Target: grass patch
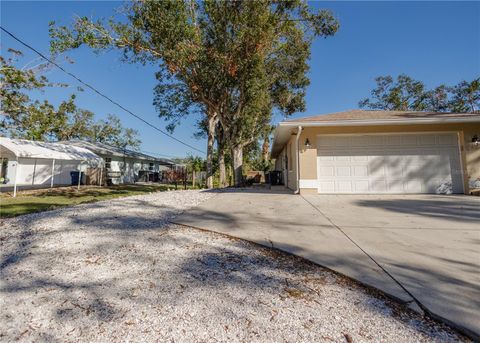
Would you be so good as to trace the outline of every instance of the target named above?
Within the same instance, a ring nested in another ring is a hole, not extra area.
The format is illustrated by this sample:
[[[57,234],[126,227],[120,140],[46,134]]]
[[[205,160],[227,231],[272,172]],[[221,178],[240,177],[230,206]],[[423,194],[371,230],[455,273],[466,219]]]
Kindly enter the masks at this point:
[[[25,214],[55,209],[61,207],[75,205],[83,203],[88,203],[116,198],[150,193],[175,189],[175,185],[159,184],[133,184],[129,185],[120,185],[107,187],[83,186],[78,190],[76,186],[70,187],[62,187],[45,190],[43,189],[21,191],[17,193],[17,197],[13,198],[10,192],[4,192],[0,193],[0,218],[11,217]],[[177,189],[182,190],[184,185],[179,185]],[[186,187],[191,189],[192,187]]]

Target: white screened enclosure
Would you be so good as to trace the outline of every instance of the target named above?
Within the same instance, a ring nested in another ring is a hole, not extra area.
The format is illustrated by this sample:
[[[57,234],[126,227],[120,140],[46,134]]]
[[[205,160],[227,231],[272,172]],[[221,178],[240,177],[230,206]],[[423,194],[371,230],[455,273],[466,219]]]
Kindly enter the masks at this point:
[[[61,144],[26,140],[14,139],[0,137],[1,176],[4,184],[16,187],[17,185],[21,186],[30,185],[34,186],[43,185],[50,187],[56,185],[64,185],[71,184],[71,179],[70,172],[80,170],[82,166],[89,167],[99,167],[102,163],[102,159],[91,151],[83,148]]]

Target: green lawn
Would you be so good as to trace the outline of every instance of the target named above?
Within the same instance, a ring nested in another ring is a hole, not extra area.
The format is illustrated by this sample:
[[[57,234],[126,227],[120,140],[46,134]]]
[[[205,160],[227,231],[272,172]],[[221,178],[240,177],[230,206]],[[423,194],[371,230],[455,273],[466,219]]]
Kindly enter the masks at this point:
[[[142,185],[136,184],[134,185],[123,185],[107,187],[84,186],[79,190],[75,187],[66,187],[56,188],[49,190],[35,190],[18,192],[17,197],[13,198],[10,193],[0,193],[0,217],[11,217],[29,213],[50,210],[60,207],[104,200],[121,197],[144,194],[161,191],[165,191],[169,189],[175,189],[175,185],[155,184]],[[179,190],[183,189],[183,185],[178,185]]]

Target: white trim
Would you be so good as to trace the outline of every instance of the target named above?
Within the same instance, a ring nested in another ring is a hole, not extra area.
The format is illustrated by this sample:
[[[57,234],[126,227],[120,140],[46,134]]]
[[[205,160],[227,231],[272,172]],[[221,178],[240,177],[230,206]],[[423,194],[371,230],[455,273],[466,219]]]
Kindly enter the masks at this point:
[[[309,188],[316,189],[318,188],[318,180],[314,179],[300,179],[299,181],[300,189],[305,189]]]
[[[457,123],[469,123],[480,122],[480,116],[475,118],[426,118],[404,119],[384,119],[362,120],[343,120],[321,121],[302,121],[280,122],[278,126],[289,127],[296,127],[300,125],[304,127],[341,126],[370,126],[393,125],[404,125],[427,124]]]
[[[296,176],[295,174],[296,182],[296,189],[295,194],[299,193],[300,189],[300,181],[299,183],[300,177],[300,158],[299,145],[299,141],[302,130],[302,126],[298,126],[297,134],[295,143],[296,167]]]
[[[462,150],[462,146],[461,137],[459,132],[457,132],[457,142],[459,157],[460,166],[462,178],[462,186],[463,192],[464,194],[468,194],[468,193],[465,186],[467,183],[467,185],[470,189],[469,185],[469,181],[468,179],[466,183],[466,179],[467,175],[464,172],[466,168],[464,167]],[[453,175],[452,178],[453,180]]]
[[[17,184],[18,170],[20,166],[19,161],[19,159],[17,155],[16,157],[16,161],[15,172],[14,189],[13,197],[16,197],[17,193]]]
[[[77,189],[81,189],[80,188],[82,173],[81,169],[79,169],[79,176]]]
[[[52,168],[51,179],[51,183],[50,188],[53,188],[54,182],[54,177],[55,163],[55,159],[53,159],[52,162]]]

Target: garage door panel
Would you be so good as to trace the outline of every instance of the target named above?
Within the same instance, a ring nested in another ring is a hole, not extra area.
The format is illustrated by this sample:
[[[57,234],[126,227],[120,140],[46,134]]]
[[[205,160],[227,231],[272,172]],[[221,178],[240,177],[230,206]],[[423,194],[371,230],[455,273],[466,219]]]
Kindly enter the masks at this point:
[[[367,162],[368,160],[368,156],[352,156],[352,161],[357,162]]]
[[[452,135],[440,135],[438,136],[437,137],[437,144],[442,145],[456,146],[457,144],[457,140],[456,136]]]
[[[416,146],[419,144],[418,141],[418,137],[415,135],[403,135],[401,140],[401,144],[399,145],[408,146],[406,147]]]
[[[392,135],[390,136],[386,136],[385,139],[385,145],[392,146],[397,146],[401,145],[402,141],[402,136],[398,135]]]
[[[341,167],[337,167],[335,172],[335,176],[340,177],[348,177],[352,176],[351,174],[351,170],[350,166],[339,166]]]
[[[355,165],[357,166],[353,166],[353,176],[358,177],[368,177],[368,167],[365,165]]]
[[[353,136],[351,140],[351,145],[354,146],[368,146],[370,142],[369,141],[369,137],[367,136]]]
[[[386,193],[387,191],[387,187],[386,180],[372,180],[370,183],[370,189],[372,192],[379,193]]]
[[[347,180],[343,181],[336,181],[335,187],[336,185],[336,190],[340,193],[351,193],[353,192],[352,185],[352,181]]]
[[[434,135],[421,135],[423,136],[419,136],[419,143],[422,145],[430,145],[434,146],[436,143],[437,137]]]
[[[319,183],[319,192],[322,193],[336,193],[335,188],[335,181],[333,180],[326,180],[324,181],[320,180]]]
[[[369,159],[367,167],[368,173],[371,177],[384,177],[385,175],[385,159],[382,158],[378,156],[375,156],[375,158]]]
[[[393,135],[331,136],[319,136],[317,154],[318,171],[319,185],[319,193],[429,193],[448,192],[463,193],[463,183],[457,138],[457,134],[407,134]]]
[[[338,155],[340,156],[336,156],[334,160],[339,161],[344,161],[349,162],[351,157],[351,156]]]
[[[424,193],[424,191],[422,187],[423,183],[421,180],[411,179],[413,180],[410,180],[406,181],[405,186],[406,184],[405,191],[408,193]]]
[[[364,180],[358,180],[354,182],[354,192],[357,193],[365,193],[369,191],[369,183],[368,179]]]
[[[319,177],[321,178],[328,177],[326,178],[331,178],[335,176],[334,166],[322,166],[318,168]]]
[[[333,155],[331,156],[320,156],[317,158],[321,161],[334,161],[334,159],[335,159]]]
[[[400,179],[391,178],[387,179],[387,192],[392,193],[404,193],[405,191],[403,179]]]

